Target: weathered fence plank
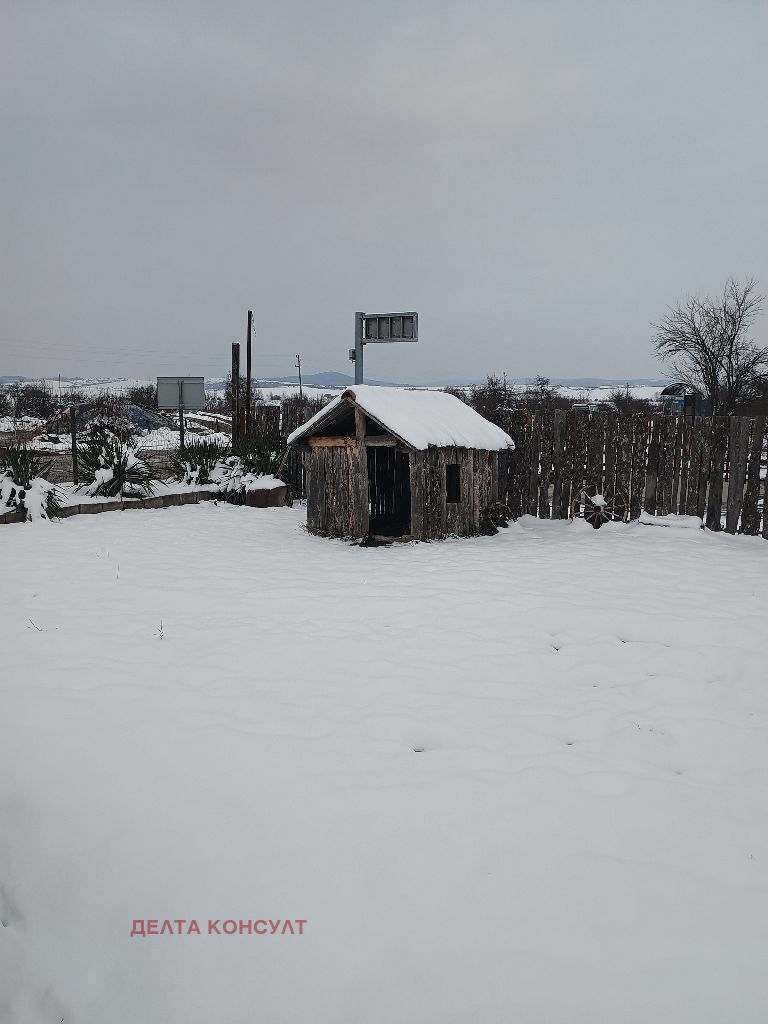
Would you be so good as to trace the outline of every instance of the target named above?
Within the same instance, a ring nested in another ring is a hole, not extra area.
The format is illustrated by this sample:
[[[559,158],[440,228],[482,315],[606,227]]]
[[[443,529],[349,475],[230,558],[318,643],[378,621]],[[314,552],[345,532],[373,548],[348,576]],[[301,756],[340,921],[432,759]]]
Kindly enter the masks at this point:
[[[590,413],[576,413],[576,427],[574,437],[572,482],[571,503],[575,499],[587,482],[585,478],[589,439]]]
[[[600,412],[589,415],[589,431],[586,449],[586,457],[585,478],[587,485],[596,487],[598,493],[603,493],[604,456],[605,446],[605,418]]]
[[[757,416],[754,421],[752,427],[751,443],[749,449],[746,485],[742,509],[741,524],[741,532],[751,536],[757,535],[760,531],[760,521],[759,504],[761,485],[760,475],[766,424],[766,416]],[[765,505],[765,496],[762,501]]]
[[[570,515],[571,492],[573,475],[574,448],[577,414],[571,410],[566,413],[566,420],[562,460],[562,481],[560,503],[560,519],[568,519]]]
[[[617,435],[618,435],[616,456],[615,493],[616,499],[624,503],[629,512],[630,507],[633,437],[633,421],[631,416],[619,416],[617,420]]]
[[[651,431],[648,446],[645,485],[645,491],[643,503],[643,508],[649,513],[655,515],[657,506],[657,498],[659,463],[659,443],[663,417],[655,413],[652,420]]]
[[[650,455],[650,448],[653,425],[647,414],[639,413],[632,416],[632,462],[629,499],[630,505],[630,519],[638,519],[644,507],[645,498],[648,488],[648,467]],[[654,480],[654,495],[655,493],[655,478]]]
[[[718,531],[722,529],[722,514],[725,464],[728,449],[729,427],[729,417],[719,416],[714,419],[710,443],[710,483],[707,503],[706,522],[707,529]]]
[[[680,466],[677,496],[677,509],[679,514],[685,514],[690,476],[690,463],[692,428],[692,417],[684,415],[681,419],[680,448]]]
[[[607,413],[605,419],[605,438],[603,475],[603,493],[614,495],[616,491],[616,469],[618,434],[618,416],[614,413]]]
[[[744,492],[749,451],[749,439],[751,420],[747,417],[731,417],[731,424],[729,448],[730,452],[729,465],[729,480],[726,510],[726,532],[733,535],[737,532],[743,504]]]
[[[563,518],[562,511],[563,467],[565,440],[566,418],[565,410],[559,408],[554,411],[553,430],[553,446],[552,451],[553,473],[552,518],[557,519]]]
[[[541,424],[542,414],[537,412],[532,415],[529,437],[529,467],[527,495],[525,506],[527,513],[533,516],[537,516],[541,451]]]
[[[685,425],[686,416],[676,416],[675,443],[675,456],[671,500],[671,509],[675,514],[679,513],[681,493],[684,483],[684,478],[687,474],[687,454],[684,443]]]
[[[523,478],[527,480],[527,470],[529,457],[525,426],[528,418],[525,413],[516,412],[510,417],[509,432],[516,446],[514,456],[510,463],[507,485],[508,489],[506,502],[515,518],[523,514],[522,493]]]
[[[663,423],[660,433],[659,465],[658,474],[658,489],[660,497],[660,508],[657,502],[657,514],[666,515],[674,512],[673,503],[673,495],[676,454],[677,417],[669,415],[663,418]]]
[[[550,518],[549,488],[552,475],[553,449],[553,410],[546,410],[541,415],[540,447],[541,451],[540,464],[541,469],[539,482],[538,505],[538,517],[546,519]]]
[[[711,447],[712,441],[713,419],[709,417],[700,422],[701,434],[700,464],[697,509],[696,514],[702,521],[705,517],[708,500],[709,484],[711,476]]]
[[[698,418],[690,418],[690,455],[687,490],[684,508],[685,514],[693,516],[698,515],[698,500],[702,450],[702,420]]]

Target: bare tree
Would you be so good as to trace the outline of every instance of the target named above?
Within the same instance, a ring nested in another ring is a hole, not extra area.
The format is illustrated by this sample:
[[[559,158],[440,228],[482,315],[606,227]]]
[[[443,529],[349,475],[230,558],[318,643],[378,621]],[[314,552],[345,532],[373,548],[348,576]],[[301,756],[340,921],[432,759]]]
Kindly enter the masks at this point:
[[[629,388],[629,384],[624,388],[616,388],[611,391],[609,395],[609,402],[620,415],[628,415],[640,413],[649,413],[653,408],[653,402],[645,398],[638,398],[632,395]]]
[[[736,407],[752,399],[758,390],[768,370],[768,348],[757,346],[749,335],[751,326],[761,309],[764,297],[758,293],[756,280],[750,278],[743,284],[729,278],[720,298],[714,299],[692,296],[670,311],[662,321],[651,326],[654,332],[652,343],[656,355],[680,381],[710,397],[714,414],[732,415]]]

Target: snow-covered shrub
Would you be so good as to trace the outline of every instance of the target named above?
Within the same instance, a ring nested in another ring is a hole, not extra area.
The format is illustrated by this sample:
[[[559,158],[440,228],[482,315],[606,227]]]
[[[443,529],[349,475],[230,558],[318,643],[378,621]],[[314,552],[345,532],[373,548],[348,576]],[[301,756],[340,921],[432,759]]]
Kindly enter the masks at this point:
[[[87,494],[108,497],[139,497],[151,494],[158,477],[139,456],[140,449],[114,436],[96,434],[78,447],[78,470],[83,482],[80,486]]]
[[[218,485],[226,500],[234,504],[244,504],[246,492],[266,479],[272,480],[280,459],[280,449],[273,439],[264,434],[251,434],[246,437],[235,441],[230,455],[220,461],[210,472],[210,481]]]
[[[46,478],[52,466],[52,460],[46,459],[42,451],[27,448],[24,444],[13,444],[0,450],[0,515],[9,512],[25,512],[27,520],[47,519],[58,514],[62,505],[57,490]]]
[[[246,468],[241,458],[234,455],[220,461],[210,472],[210,482],[217,486],[225,500],[233,504],[245,505],[246,493],[251,490],[282,485],[273,475],[249,472]]]
[[[240,460],[246,473],[257,475],[269,475],[276,469],[280,461],[281,455],[279,444],[276,440],[268,435],[260,433],[252,433],[233,442],[231,454]]]
[[[215,467],[231,455],[231,447],[225,443],[213,440],[207,440],[203,438],[187,444],[184,449],[178,449],[174,454],[171,461],[171,474],[173,479],[187,485],[212,483],[211,474]]]

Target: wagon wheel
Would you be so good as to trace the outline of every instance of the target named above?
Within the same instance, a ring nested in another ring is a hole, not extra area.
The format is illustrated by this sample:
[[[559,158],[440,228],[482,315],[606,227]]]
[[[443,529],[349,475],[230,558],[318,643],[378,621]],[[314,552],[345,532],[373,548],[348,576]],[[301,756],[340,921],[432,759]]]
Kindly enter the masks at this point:
[[[604,523],[612,521],[626,521],[628,509],[628,503],[621,492],[609,489],[605,493],[601,493],[597,487],[593,485],[581,489],[573,500],[571,508],[571,518],[583,518],[595,529],[599,529]]]
[[[495,531],[499,528],[506,528],[510,520],[514,521],[514,516],[508,505],[500,501],[491,502],[486,508],[484,519],[490,530]]]

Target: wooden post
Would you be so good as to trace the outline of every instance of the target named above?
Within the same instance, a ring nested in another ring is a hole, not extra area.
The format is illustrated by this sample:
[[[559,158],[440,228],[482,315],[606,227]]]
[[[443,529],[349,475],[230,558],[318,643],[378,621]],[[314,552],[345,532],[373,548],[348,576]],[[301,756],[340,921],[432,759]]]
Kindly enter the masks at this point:
[[[240,410],[239,395],[240,371],[240,343],[232,343],[231,391],[232,433],[233,441],[239,438],[239,414]]]
[[[250,433],[252,426],[252,355],[251,350],[252,328],[253,315],[252,310],[248,310],[247,317],[246,365],[246,375],[247,379],[246,392],[246,425],[245,430],[246,434]]]
[[[179,425],[180,447],[183,451],[184,447],[184,411],[181,406],[178,411],[179,413]]]
[[[76,486],[79,481],[78,474],[77,451],[76,416],[76,408],[74,404],[70,406],[70,422],[71,444],[73,482]]]

